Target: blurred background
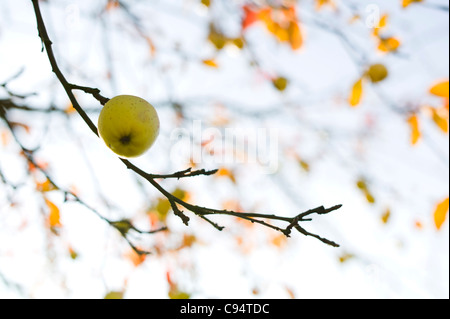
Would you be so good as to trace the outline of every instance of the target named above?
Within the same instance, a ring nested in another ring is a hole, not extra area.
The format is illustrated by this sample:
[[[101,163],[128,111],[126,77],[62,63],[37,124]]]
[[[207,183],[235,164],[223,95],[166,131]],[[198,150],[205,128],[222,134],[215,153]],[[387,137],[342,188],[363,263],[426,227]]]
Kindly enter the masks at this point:
[[[291,216],[319,206],[343,205],[342,209],[301,224],[307,230],[341,244],[338,249],[296,232],[290,239],[272,229],[230,216],[211,216],[211,220],[226,228],[222,232],[188,211],[189,227],[173,214],[169,201],[143,179],[125,167],[90,130],[73,107],[52,70],[37,31],[35,14],[30,0],[2,0],[0,10],[0,298],[449,298],[449,229],[448,225],[449,163],[448,124],[449,16],[448,1],[362,0],[122,0],[118,1],[56,0],[39,1],[59,67],[70,83],[99,89],[108,98],[121,94],[138,95],[154,105],[160,117],[162,132],[148,153],[132,162],[148,173],[167,174],[186,169],[220,169],[216,175],[159,181],[164,188],[185,201],[204,207]],[[128,233],[124,236],[105,220],[129,219],[136,228],[147,231],[165,226],[170,230],[153,234]],[[80,104],[95,124],[102,105],[89,94],[75,90]],[[133,247],[148,251],[150,255],[138,255]]]

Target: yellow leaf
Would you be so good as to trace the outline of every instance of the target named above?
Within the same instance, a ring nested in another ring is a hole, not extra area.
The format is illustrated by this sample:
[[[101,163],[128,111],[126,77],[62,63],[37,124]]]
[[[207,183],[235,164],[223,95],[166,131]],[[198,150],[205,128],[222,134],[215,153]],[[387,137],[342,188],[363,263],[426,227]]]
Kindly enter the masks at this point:
[[[209,7],[210,7],[211,3],[211,0],[201,0],[201,2],[204,6]]]
[[[430,93],[436,96],[437,96],[449,99],[449,82],[448,80],[436,84],[430,89]]]
[[[55,190],[57,190],[56,186],[48,179],[46,181],[42,183],[36,182],[36,187],[37,191],[42,192],[49,192]]]
[[[388,20],[388,14],[384,14],[380,19],[380,20],[377,27],[375,27],[373,31],[373,35],[378,37],[382,29],[386,28]]]
[[[437,204],[434,214],[434,219],[437,230],[438,229],[439,231],[445,221],[446,220],[449,209],[449,199],[448,197],[442,202]]]
[[[117,229],[120,233],[124,235],[127,234],[128,231],[133,228],[133,226],[129,220],[125,219],[122,220],[111,222],[111,225]]]
[[[334,8],[335,8],[335,4],[333,0],[316,0],[316,10],[320,10],[321,9],[325,6],[330,6]]]
[[[228,177],[235,185],[236,183],[236,179],[234,173],[230,170],[224,167],[221,167],[216,174],[216,176],[221,177]]]
[[[73,106],[72,103],[69,103],[69,104],[64,111],[67,114],[72,114],[76,112],[76,110]]]
[[[288,31],[289,41],[293,50],[297,50],[300,49],[303,43],[303,37],[301,33],[300,27],[298,23],[294,21],[290,21],[292,22],[290,23],[287,31]]]
[[[405,8],[409,6],[410,4],[415,3],[423,2],[423,0],[402,0],[402,7]]]
[[[411,130],[411,144],[414,145],[418,142],[421,137],[421,133],[420,131],[418,118],[416,114],[414,114],[410,116],[407,121],[410,126]]]
[[[54,203],[47,199],[45,199],[45,202],[49,210],[48,222],[50,227],[52,228],[54,227],[58,227],[62,226],[60,220],[60,211],[59,209]]]
[[[237,37],[239,38],[235,38],[229,39],[229,42],[234,45],[239,49],[243,49],[245,45],[245,42],[243,38],[241,37]]]
[[[289,82],[285,77],[278,77],[274,79],[273,78],[272,83],[276,89],[282,92],[282,91],[286,90],[287,86],[288,86]]]
[[[309,163],[304,160],[300,159],[298,160],[299,164],[304,171],[308,172],[310,171],[310,167]]]
[[[369,188],[365,179],[362,178],[358,180],[356,185],[363,193],[367,200],[370,204],[374,204],[375,203],[375,199],[371,192],[370,192]]]
[[[389,17],[388,14],[384,14],[380,19],[379,23],[378,28],[385,28],[387,26],[388,18]]]
[[[112,292],[108,292],[105,296],[104,299],[118,300],[123,299],[123,297],[124,293],[122,292],[114,291],[110,291]]]
[[[390,218],[391,214],[391,210],[388,208],[389,209],[385,209],[387,210],[382,214],[381,219],[384,224],[387,224]]]
[[[209,59],[201,61],[204,62],[202,63],[210,67],[214,68],[218,68],[218,65],[214,59]]]
[[[345,253],[339,257],[339,261],[342,263],[343,263],[355,257],[353,254],[347,253]]]
[[[170,299],[190,299],[190,294],[182,291],[180,291],[176,288],[169,290],[169,294],[168,294]]]
[[[355,83],[352,89],[351,94],[349,100],[350,105],[353,107],[355,107],[359,105],[361,101],[363,93],[363,78],[361,78]]]
[[[208,40],[215,46],[217,50],[220,50],[224,48],[227,43],[227,38],[223,34],[218,31],[214,25],[214,24],[211,23],[209,27],[209,31]]]
[[[276,23],[274,23],[269,31],[273,33],[277,39],[281,42],[288,42],[289,40],[289,33],[287,29],[283,28],[280,24]]]
[[[387,52],[386,53],[395,51],[399,48],[401,44],[400,40],[394,37],[382,38],[381,36],[379,39],[379,44],[378,49],[383,52]]]
[[[444,133],[448,133],[448,125],[449,127],[448,118],[448,112],[445,108],[441,109],[432,108],[432,118],[433,120],[436,124]]]
[[[377,63],[379,64],[374,64],[370,66],[366,73],[366,74],[372,83],[377,83],[382,81],[387,78],[389,74],[388,70],[385,65],[381,64]]]

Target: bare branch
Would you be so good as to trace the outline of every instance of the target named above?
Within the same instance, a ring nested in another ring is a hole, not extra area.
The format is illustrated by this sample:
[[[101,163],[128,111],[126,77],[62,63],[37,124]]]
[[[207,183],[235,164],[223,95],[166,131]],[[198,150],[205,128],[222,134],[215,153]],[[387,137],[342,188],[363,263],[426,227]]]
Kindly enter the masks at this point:
[[[298,231],[306,236],[312,236],[333,247],[339,247],[336,243],[314,234],[308,232],[299,226],[299,222],[308,221],[305,217],[314,213],[319,214],[325,214],[338,209],[342,206],[338,205],[328,209],[321,207],[310,210],[294,217],[284,217],[271,214],[247,213],[213,209],[190,204],[170,193],[157,182],[156,179],[183,178],[203,175],[207,176],[215,174],[218,170],[213,170],[209,171],[203,170],[192,171],[191,168],[171,174],[163,175],[151,174],[146,172],[129,161],[121,158],[122,163],[129,169],[146,180],[163,195],[168,199],[175,215],[181,218],[184,224],[187,225],[190,219],[178,206],[183,207],[206,221],[219,230],[223,228],[210,220],[207,216],[214,215],[225,215],[237,217],[255,223],[268,227],[289,236],[292,228],[296,228]],[[52,50],[52,43],[48,36],[41,13],[38,0],[32,0],[36,16],[39,35],[47,52],[49,60],[54,72],[64,88],[71,101],[73,106],[93,132],[98,136],[97,128],[77,101],[72,91],[75,90],[81,90],[94,96],[101,104],[105,104],[109,100],[102,96],[99,89],[70,84],[65,78],[59,68]],[[109,221],[109,223],[121,232],[123,236],[138,254],[144,253],[136,248],[129,240],[126,235],[132,227],[131,223],[123,222],[125,221],[113,222]],[[269,223],[269,220],[288,223],[288,226],[284,229]]]

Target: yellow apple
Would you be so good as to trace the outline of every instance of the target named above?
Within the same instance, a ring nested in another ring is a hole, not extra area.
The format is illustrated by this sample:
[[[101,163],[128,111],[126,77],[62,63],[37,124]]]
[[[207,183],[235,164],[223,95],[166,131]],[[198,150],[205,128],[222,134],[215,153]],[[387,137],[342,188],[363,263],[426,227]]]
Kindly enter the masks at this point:
[[[156,139],[159,133],[160,124],[157,112],[153,106],[145,100],[136,96],[126,95],[120,95],[111,99],[106,103],[99,116],[98,123],[98,128],[99,134],[105,143],[113,152],[122,157],[128,158],[137,157],[146,152],[152,145]]]

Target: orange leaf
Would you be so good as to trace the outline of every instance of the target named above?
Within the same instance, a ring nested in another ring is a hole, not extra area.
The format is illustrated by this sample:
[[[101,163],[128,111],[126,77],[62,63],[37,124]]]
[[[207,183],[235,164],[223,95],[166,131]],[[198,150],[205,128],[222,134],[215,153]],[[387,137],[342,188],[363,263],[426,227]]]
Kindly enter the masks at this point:
[[[442,97],[448,99],[449,97],[449,82],[448,80],[436,84],[430,89],[430,93],[436,96]]]
[[[294,21],[291,21],[288,28],[289,41],[293,50],[298,50],[296,49],[302,48],[301,47],[303,43],[303,38],[301,32],[300,27],[298,23]]]
[[[37,191],[42,192],[49,192],[57,189],[53,183],[48,179],[46,181],[42,183],[36,182],[36,187]]]
[[[127,254],[124,256],[130,261],[131,261],[134,266],[137,267],[142,264],[145,260],[147,255],[145,254],[139,254],[135,251],[133,250],[129,250]]]
[[[119,1],[115,0],[109,0],[107,3],[106,7],[106,11],[111,11],[109,10],[115,9],[119,7],[120,7],[120,5]]]
[[[321,7],[327,6],[327,5],[332,7],[335,8],[335,4],[333,0],[316,0],[316,10],[319,10],[323,8]]]
[[[402,0],[402,7],[405,8],[409,6],[410,4],[415,3],[423,2],[423,0]]]
[[[156,52],[156,47],[153,41],[150,37],[146,36],[144,36],[145,40],[146,41],[148,46],[149,46],[150,54],[152,56],[154,56]]]
[[[386,53],[395,51],[399,48],[401,44],[400,40],[394,37],[382,38],[381,36],[379,39],[379,44],[378,49],[383,52],[387,52]]]
[[[230,170],[224,167],[219,169],[215,176],[222,177],[228,177],[234,184],[236,183],[236,179],[234,173]]]
[[[76,112],[76,110],[73,106],[72,103],[69,103],[69,104],[64,111],[67,114],[72,114]]]
[[[449,209],[449,199],[448,197],[442,202],[437,204],[434,214],[434,219],[437,230],[438,229],[439,231],[445,221],[446,220]]]
[[[218,68],[218,65],[214,59],[206,59],[208,60],[203,60],[202,63],[210,67],[214,68]]]
[[[10,140],[10,136],[11,138],[9,131],[6,130],[2,130],[0,134],[0,138],[2,145],[2,146],[6,146],[9,142]]]
[[[258,21],[259,19],[259,17],[258,12],[253,10],[250,6],[246,5],[243,7],[244,13],[244,18],[242,24],[242,30],[244,30],[254,23]]]
[[[420,131],[418,118],[416,114],[413,114],[413,115],[409,117],[407,121],[410,126],[411,130],[411,144],[414,145],[418,142],[421,136],[421,132]]]
[[[361,78],[355,83],[352,89],[351,94],[349,100],[350,105],[353,107],[355,107],[359,105],[361,101],[363,93],[363,78]]]
[[[60,220],[60,211],[59,209],[54,203],[47,199],[45,199],[45,202],[49,210],[48,222],[50,227],[52,228],[54,227],[58,227],[62,226]]]
[[[448,118],[448,111],[444,108],[440,109],[432,108],[432,118],[433,120],[436,124],[444,133],[448,133],[448,125],[449,127]]]

